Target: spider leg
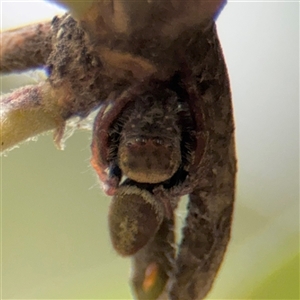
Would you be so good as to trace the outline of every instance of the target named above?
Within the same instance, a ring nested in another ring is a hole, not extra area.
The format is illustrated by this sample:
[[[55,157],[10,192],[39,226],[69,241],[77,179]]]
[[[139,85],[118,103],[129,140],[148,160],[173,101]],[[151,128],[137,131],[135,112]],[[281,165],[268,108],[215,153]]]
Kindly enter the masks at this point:
[[[36,68],[40,67],[46,64],[47,59],[52,49],[51,38],[52,31],[51,28],[51,22],[46,22],[44,23],[38,23],[15,29],[2,32],[0,40],[0,47],[1,51],[0,56],[0,72],[4,72],[4,73],[16,71],[23,71],[27,69]]]

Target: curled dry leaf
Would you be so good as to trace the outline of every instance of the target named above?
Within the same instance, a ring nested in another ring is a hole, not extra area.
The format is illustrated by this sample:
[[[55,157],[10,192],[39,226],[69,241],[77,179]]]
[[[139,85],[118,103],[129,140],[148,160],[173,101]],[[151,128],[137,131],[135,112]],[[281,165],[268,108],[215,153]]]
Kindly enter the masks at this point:
[[[69,14],[59,17],[54,17],[52,21],[2,33],[1,46],[1,72],[11,72],[44,66],[48,74],[47,80],[37,85],[24,87],[2,97],[1,138],[2,151],[27,138],[54,128],[57,144],[62,135],[65,122],[73,116],[84,118],[95,109],[100,108],[94,124],[92,143],[92,164],[107,194],[114,197],[110,208],[109,225],[113,246],[122,255],[131,255],[133,264],[132,285],[136,299],[155,299],[188,300],[203,299],[209,292],[221,263],[229,240],[234,198],[236,165],[235,156],[233,115],[228,77],[214,22],[225,1],[176,0],[160,1],[95,1],[83,8],[77,5],[70,7],[75,19]],[[189,194],[188,212],[183,230],[183,237],[178,246],[174,236],[174,214],[181,196]]]

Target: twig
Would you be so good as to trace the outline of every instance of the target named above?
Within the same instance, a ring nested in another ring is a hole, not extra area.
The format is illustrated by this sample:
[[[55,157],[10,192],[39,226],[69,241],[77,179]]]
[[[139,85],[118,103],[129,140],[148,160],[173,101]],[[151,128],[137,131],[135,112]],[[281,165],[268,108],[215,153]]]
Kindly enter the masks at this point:
[[[43,84],[26,86],[19,89],[10,94],[4,95],[1,100],[0,117],[1,117],[0,122],[1,128],[0,133],[1,151],[8,149],[22,141],[46,131],[53,129],[61,129],[64,125],[64,121],[61,115],[61,109],[58,104],[57,98],[59,95],[53,91],[48,83],[41,83]]]
[[[22,71],[28,69],[40,67],[44,65],[52,49],[51,41],[50,37],[51,33],[51,22],[47,22],[32,25],[7,31],[1,33],[0,47],[1,51],[0,56],[0,72]]]

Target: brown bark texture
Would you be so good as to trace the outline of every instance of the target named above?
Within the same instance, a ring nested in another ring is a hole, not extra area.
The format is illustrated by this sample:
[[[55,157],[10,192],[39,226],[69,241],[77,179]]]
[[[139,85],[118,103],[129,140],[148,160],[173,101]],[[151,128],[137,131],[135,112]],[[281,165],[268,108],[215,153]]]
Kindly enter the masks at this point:
[[[56,129],[56,143],[61,137],[65,122],[73,116],[85,117],[107,100],[122,99],[121,95],[127,92],[142,93],[153,81],[170,85],[175,76],[180,89],[184,89],[192,105],[194,118],[200,120],[201,127],[193,128],[199,145],[191,155],[195,163],[182,183],[161,192],[171,199],[172,208],[175,210],[181,196],[189,194],[188,212],[183,230],[183,237],[176,252],[176,242],[174,236],[174,218],[171,214],[163,220],[158,230],[147,244],[132,257],[133,266],[132,285],[137,299],[200,300],[204,298],[211,288],[221,264],[229,241],[234,202],[236,166],[233,113],[228,76],[214,21],[225,1],[176,0],[160,1],[96,1],[89,10],[75,19],[70,15],[55,17],[52,21],[1,33],[1,72],[19,71],[44,66],[48,74],[47,80],[39,85],[25,87],[1,98],[1,145],[4,150],[25,139],[50,129]]]
[[[0,55],[0,72],[6,73],[9,72],[14,72],[23,71],[27,69],[36,68],[45,66],[48,57],[52,49],[52,46],[50,41],[51,29],[51,22],[46,22],[44,23],[35,24],[7,31],[1,32],[0,47],[1,50]]]

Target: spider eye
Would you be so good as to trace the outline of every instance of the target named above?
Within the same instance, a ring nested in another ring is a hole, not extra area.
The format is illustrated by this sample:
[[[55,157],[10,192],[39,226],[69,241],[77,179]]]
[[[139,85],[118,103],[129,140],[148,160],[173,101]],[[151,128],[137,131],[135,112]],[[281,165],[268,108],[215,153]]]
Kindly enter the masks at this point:
[[[141,145],[145,145],[147,143],[147,139],[144,137],[136,137],[134,141],[136,143],[134,144]]]
[[[110,235],[113,246],[118,253],[123,256],[127,256],[135,254],[139,250],[146,245],[149,240],[155,235],[163,219],[164,211],[163,204],[155,199],[153,195],[149,192],[136,187],[135,186],[124,185],[119,187],[112,200],[109,215],[109,227]]]
[[[160,146],[164,144],[164,143],[163,139],[162,139],[158,137],[157,137],[153,139],[153,143],[158,146]]]

